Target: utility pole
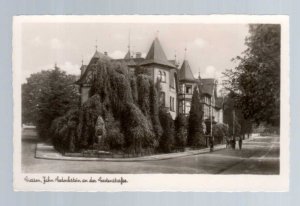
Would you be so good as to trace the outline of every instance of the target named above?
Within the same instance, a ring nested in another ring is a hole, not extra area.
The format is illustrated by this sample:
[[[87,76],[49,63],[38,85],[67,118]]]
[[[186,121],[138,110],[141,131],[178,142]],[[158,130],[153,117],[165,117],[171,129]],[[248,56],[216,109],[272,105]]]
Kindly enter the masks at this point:
[[[211,96],[210,103],[210,114],[211,112],[210,117],[210,128],[211,126],[210,131],[211,134],[210,134],[212,138],[212,129],[213,131],[212,126],[212,113],[213,115],[212,110],[212,98]]]
[[[233,115],[233,138],[235,141],[235,110],[233,107],[233,113],[232,111]]]
[[[215,83],[214,81],[213,88],[211,99],[210,101],[211,113],[210,117],[211,131],[211,138],[213,133],[213,127],[212,129],[213,123],[212,124],[213,117],[212,119],[213,113],[212,109],[213,111],[213,101],[212,101],[215,94],[214,92],[215,90]]]

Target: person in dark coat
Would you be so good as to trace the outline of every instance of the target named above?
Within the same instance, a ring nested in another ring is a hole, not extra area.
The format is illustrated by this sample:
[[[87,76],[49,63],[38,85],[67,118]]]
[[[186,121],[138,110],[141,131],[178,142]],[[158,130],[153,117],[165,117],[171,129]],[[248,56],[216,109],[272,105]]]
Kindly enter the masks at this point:
[[[242,136],[240,136],[239,139],[239,148],[241,151],[242,147],[242,139],[243,141]]]
[[[232,137],[231,140],[230,139],[232,149],[235,149],[236,144],[236,140],[235,137]]]
[[[215,137],[211,136],[209,138],[210,151],[211,153],[214,149],[214,138]]]
[[[230,145],[230,141],[229,137],[226,136],[225,138],[226,142],[226,147],[227,149]]]

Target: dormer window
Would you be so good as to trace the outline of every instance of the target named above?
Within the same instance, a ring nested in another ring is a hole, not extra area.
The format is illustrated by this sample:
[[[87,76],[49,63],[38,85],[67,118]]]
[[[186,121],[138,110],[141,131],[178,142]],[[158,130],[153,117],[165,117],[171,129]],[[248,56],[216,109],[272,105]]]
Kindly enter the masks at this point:
[[[192,94],[192,85],[186,85],[186,89],[185,87],[186,91],[185,93],[188,94]]]

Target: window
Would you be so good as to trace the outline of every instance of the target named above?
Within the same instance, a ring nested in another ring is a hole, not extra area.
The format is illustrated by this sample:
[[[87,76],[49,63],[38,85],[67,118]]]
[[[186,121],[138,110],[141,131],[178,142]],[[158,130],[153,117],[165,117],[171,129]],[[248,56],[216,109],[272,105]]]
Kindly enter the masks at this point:
[[[160,92],[160,105],[164,107],[165,105],[165,93],[164,92]]]
[[[172,81],[173,87],[173,88],[177,88],[177,75],[178,74],[174,73],[173,82]],[[170,73],[169,75],[171,75]]]
[[[170,97],[170,111],[175,111],[175,105],[174,107],[175,98],[174,97]]]
[[[182,115],[183,111],[183,101],[179,101],[179,113],[181,113]]]
[[[166,73],[163,71],[159,71],[158,75],[158,79],[162,82],[166,82]]]
[[[162,75],[162,82],[166,82],[166,74],[163,70]]]
[[[158,78],[161,82],[162,80],[162,72],[160,70],[158,74]]]
[[[192,85],[186,85],[186,94],[192,94]]]
[[[209,117],[209,109],[206,105],[205,107],[205,111],[206,115],[204,116]]]
[[[184,93],[184,84],[181,84],[179,90],[180,88],[180,93]]]
[[[191,103],[190,102],[186,102],[185,105],[185,112],[187,115],[190,111],[191,107]]]

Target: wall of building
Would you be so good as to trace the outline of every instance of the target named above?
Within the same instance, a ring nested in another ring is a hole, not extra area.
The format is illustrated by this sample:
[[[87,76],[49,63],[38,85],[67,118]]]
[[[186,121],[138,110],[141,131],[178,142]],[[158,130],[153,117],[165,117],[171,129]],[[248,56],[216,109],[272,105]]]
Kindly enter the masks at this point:
[[[179,93],[178,97],[179,105],[179,113],[181,113],[187,115],[188,115],[190,110],[191,106],[192,95],[195,87],[196,87],[196,84],[194,83],[187,82],[183,82],[179,84]],[[187,91],[187,87],[190,86],[190,92]]]
[[[165,106],[169,111],[173,119],[175,119],[177,115],[177,98],[176,85],[175,87],[171,87],[170,84],[170,74],[169,69],[166,69],[162,67],[156,66],[154,66],[153,69],[153,74],[154,82],[156,83],[160,73],[161,72],[166,74],[164,81],[161,81],[161,92],[164,92],[165,94]],[[172,101],[173,103],[172,107],[171,104],[171,100],[170,102],[171,97],[172,97],[174,101]],[[173,83],[172,84],[173,86]]]
[[[90,86],[82,86],[81,89],[81,104],[85,103],[88,99],[89,97]]]

